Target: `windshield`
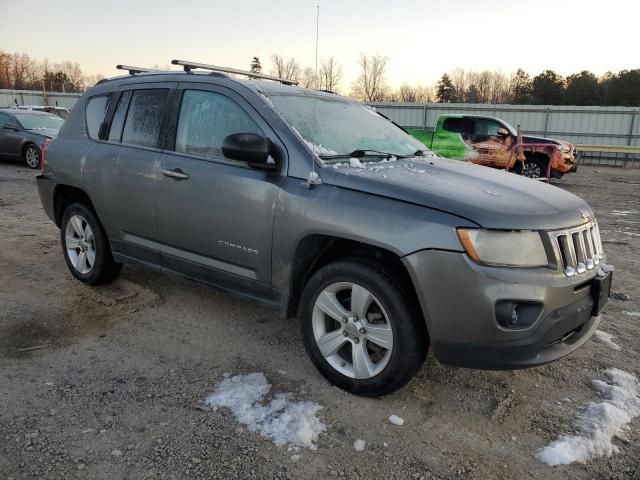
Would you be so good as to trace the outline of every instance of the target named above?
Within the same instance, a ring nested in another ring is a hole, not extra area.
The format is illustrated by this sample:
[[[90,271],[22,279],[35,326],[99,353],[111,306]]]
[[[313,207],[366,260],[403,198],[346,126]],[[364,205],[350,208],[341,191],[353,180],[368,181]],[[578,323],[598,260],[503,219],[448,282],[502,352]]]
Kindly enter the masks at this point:
[[[57,116],[52,114],[31,114],[19,112],[13,113],[25,129],[35,130],[40,129],[52,129],[59,130],[63,124],[64,120]]]
[[[308,96],[284,94],[272,94],[267,97],[285,119],[307,142],[319,156],[343,155],[347,156],[357,150],[385,152],[399,156],[412,156],[419,150],[427,151],[425,146],[389,121],[377,114],[372,108],[356,103],[349,102],[339,98],[322,98],[315,96]]]

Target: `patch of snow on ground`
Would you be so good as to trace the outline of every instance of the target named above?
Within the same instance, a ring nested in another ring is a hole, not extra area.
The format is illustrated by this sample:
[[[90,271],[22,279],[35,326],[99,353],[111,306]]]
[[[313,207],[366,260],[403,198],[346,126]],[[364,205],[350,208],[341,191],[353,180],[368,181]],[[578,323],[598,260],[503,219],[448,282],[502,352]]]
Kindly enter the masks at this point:
[[[603,401],[597,403],[592,402],[578,416],[576,427],[577,434],[561,436],[558,440],[539,450],[536,454],[537,459],[550,465],[563,465],[577,462],[584,463],[593,458],[604,456],[609,457],[618,451],[618,447],[611,442],[615,436],[620,436],[632,419],[640,414],[640,385],[635,376],[618,369],[609,369],[604,372],[607,381],[593,380],[592,387],[602,396]]]
[[[614,210],[610,213],[613,215],[618,216],[624,216],[635,213],[634,211],[620,210]]]
[[[626,315],[637,317],[640,317],[640,312],[634,311],[624,311],[626,312],[622,312]]]
[[[613,335],[607,333],[597,329],[594,335],[594,339],[600,343],[602,343],[616,350],[620,350],[622,348],[612,341]]]
[[[316,448],[315,443],[320,433],[325,431],[326,427],[316,414],[323,408],[315,402],[307,401],[295,401],[290,393],[278,393],[266,404],[265,397],[272,388],[263,373],[253,373],[246,375],[239,375],[227,378],[220,382],[213,393],[207,398],[206,403],[215,410],[219,408],[229,408],[239,422],[244,425],[250,430],[270,439],[279,447],[288,444],[292,447],[304,447],[312,449]]]
[[[390,423],[391,423],[398,426],[402,426],[404,423],[404,419],[395,415],[391,415],[388,419]]]
[[[364,450],[366,446],[366,442],[364,440],[358,439],[354,441],[353,448],[357,451],[362,451]]]

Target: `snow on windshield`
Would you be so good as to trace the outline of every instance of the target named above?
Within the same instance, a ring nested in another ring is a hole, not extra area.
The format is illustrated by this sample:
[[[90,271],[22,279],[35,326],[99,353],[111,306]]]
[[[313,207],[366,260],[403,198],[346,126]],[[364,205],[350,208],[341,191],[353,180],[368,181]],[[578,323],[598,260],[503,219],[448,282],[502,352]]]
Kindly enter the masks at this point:
[[[338,97],[327,97],[316,95],[274,94],[268,96],[270,102],[286,121],[307,143],[319,155],[346,155],[356,150],[377,150],[401,156],[413,155],[418,150],[426,151],[426,147],[420,142],[386,119],[376,113],[370,107]]]

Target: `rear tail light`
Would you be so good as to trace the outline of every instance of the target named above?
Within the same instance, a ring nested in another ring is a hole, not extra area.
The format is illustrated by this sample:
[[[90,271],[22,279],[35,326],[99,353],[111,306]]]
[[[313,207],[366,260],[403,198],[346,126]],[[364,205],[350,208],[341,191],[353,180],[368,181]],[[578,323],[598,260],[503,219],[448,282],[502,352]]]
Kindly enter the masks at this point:
[[[46,153],[51,140],[47,140],[42,147],[41,154],[41,170],[44,171],[45,169]]]

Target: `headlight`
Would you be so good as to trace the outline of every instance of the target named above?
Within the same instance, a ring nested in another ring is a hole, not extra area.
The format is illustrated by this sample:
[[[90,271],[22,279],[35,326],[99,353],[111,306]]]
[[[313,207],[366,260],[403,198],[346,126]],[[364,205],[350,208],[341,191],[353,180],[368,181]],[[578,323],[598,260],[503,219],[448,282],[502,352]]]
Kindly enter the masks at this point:
[[[548,266],[548,259],[539,233],[534,231],[506,231],[475,229],[461,229],[457,230],[458,236],[466,252],[473,261],[484,264],[500,266],[527,267]]]
[[[560,152],[565,153],[569,153],[571,149],[565,145],[558,145],[557,148]]]

